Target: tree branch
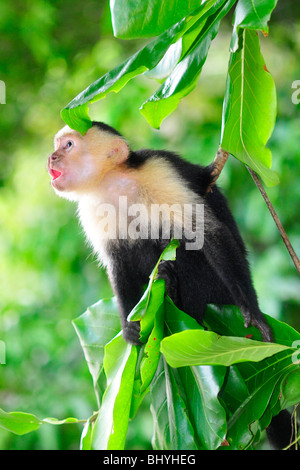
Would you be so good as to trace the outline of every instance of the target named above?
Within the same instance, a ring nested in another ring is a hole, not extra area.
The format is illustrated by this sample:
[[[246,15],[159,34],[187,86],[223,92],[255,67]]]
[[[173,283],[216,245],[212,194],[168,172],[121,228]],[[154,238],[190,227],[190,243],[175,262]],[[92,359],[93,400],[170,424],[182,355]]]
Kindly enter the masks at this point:
[[[215,158],[212,164],[213,171],[212,169],[211,175],[213,176],[213,180],[212,181],[208,187],[206,193],[207,194],[211,191],[217,180],[228,158],[229,154],[229,153],[225,151],[220,147],[219,148]]]
[[[257,175],[253,170],[246,166],[261,194],[272,216],[282,238],[290,255],[295,266],[300,275],[300,263],[299,259],[294,250],[284,229],[278,216],[272,204]]]

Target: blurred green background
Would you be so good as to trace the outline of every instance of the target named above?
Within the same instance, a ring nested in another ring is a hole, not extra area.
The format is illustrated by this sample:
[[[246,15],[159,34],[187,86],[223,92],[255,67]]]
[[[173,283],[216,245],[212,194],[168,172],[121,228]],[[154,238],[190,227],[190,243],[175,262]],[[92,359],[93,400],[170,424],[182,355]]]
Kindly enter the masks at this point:
[[[75,205],[57,197],[52,190],[46,168],[46,159],[52,150],[53,136],[62,125],[60,110],[76,95],[93,81],[141,47],[141,41],[123,41],[113,38],[108,1],[35,0],[14,2],[1,2],[0,11],[1,48],[0,77],[6,84],[6,104],[0,104],[0,263],[0,338],[6,344],[6,365],[0,365],[0,407],[8,411],[32,412],[41,418],[52,416],[60,419],[69,416],[87,419],[97,407],[90,376],[71,321],[100,298],[111,295],[111,289],[85,241],[75,215]],[[218,147],[231,26],[228,18],[212,47],[197,88],[182,102],[176,112],[164,122],[160,131],[152,130],[139,112],[138,107],[159,85],[141,76],[131,82],[118,94],[111,94],[91,108],[93,117],[106,122],[120,130],[135,148],[147,146],[175,150],[194,162],[206,164],[212,160]],[[268,67],[275,79],[278,93],[278,120],[269,145],[273,153],[273,167],[280,175],[281,185],[267,191],[295,248],[300,253],[299,209],[300,193],[299,163],[300,159],[300,107],[292,103],[292,82],[300,78],[300,7],[292,1],[280,0],[271,20],[269,38],[261,38],[263,53]],[[220,179],[220,184],[227,196],[249,250],[254,281],[263,311],[300,329],[299,310],[300,297],[299,278],[265,205],[248,172],[237,160],[230,158]],[[76,425],[53,426],[44,424],[38,431],[21,437],[0,430],[0,449],[78,449],[81,427]],[[129,428],[127,448],[149,449],[152,432],[152,422],[147,402]]]

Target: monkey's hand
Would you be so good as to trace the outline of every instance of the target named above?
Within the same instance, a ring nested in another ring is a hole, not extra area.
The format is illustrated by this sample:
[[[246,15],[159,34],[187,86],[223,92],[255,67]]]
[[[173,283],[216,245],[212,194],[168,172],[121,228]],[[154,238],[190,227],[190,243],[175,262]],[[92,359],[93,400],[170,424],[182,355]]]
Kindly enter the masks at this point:
[[[138,321],[126,321],[126,323],[124,327],[123,325],[122,332],[123,338],[129,343],[135,345],[140,345],[142,344],[140,340],[140,322]]]

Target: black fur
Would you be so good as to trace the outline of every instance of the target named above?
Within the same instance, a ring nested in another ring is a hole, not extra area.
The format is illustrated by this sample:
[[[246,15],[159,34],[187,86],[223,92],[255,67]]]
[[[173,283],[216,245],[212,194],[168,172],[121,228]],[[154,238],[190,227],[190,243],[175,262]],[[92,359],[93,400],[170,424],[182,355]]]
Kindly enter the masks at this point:
[[[93,121],[92,124],[95,128],[96,127],[101,130],[109,133],[115,135],[122,137],[122,136],[117,130],[110,126],[102,122]]]
[[[225,198],[216,186],[205,198],[206,190],[212,179],[211,174],[212,166],[202,167],[188,162],[171,152],[148,150],[130,151],[127,162],[128,168],[141,168],[147,160],[156,157],[169,162],[187,186],[200,196],[208,210],[205,216],[209,217],[208,226],[205,230],[203,249],[186,251],[183,241],[177,250],[176,261],[164,263],[159,269],[159,276],[165,279],[168,294],[177,306],[201,323],[207,303],[238,305],[244,318],[246,327],[251,324],[259,328],[263,341],[271,341],[271,332],[259,308],[256,294],[252,282],[243,241]],[[113,241],[108,251],[110,257],[109,276],[118,300],[124,336],[128,342],[139,344],[139,330],[136,324],[127,321],[127,316],[143,294],[144,286],[148,284],[149,277],[161,253],[170,240],[138,240],[133,244],[125,240]],[[102,129],[112,133],[111,127],[101,124],[95,124]]]
[[[172,152],[148,150],[130,151],[127,163],[129,168],[142,168],[145,162],[154,157],[168,161],[188,187],[201,197],[206,207],[209,225],[205,225],[204,247],[200,250],[186,250],[183,241],[177,250],[176,261],[165,261],[159,264],[158,277],[165,279],[168,294],[178,307],[201,323],[207,304],[211,303],[222,304],[233,304],[239,307],[247,325],[252,324],[260,330],[263,341],[272,341],[272,334],[259,308],[256,294],[252,282],[243,241],[225,198],[216,186],[206,195],[207,189],[212,180],[213,164],[203,168],[185,161]],[[139,322],[127,322],[127,316],[142,296],[150,275],[159,257],[169,240],[147,240],[138,240],[133,244],[125,240],[111,241],[107,248],[110,259],[108,273],[118,301],[124,339],[131,343],[139,345]],[[288,444],[291,434],[290,415],[284,411],[272,421],[267,433],[276,449]],[[121,136],[116,130],[102,123],[92,123],[103,130]]]

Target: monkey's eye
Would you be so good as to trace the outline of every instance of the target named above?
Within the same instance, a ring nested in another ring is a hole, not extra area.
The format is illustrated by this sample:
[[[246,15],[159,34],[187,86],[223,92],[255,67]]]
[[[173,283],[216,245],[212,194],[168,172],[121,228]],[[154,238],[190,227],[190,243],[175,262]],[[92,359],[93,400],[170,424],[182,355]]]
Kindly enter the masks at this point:
[[[66,150],[68,150],[73,146],[73,142],[72,141],[68,141],[63,148]]]

